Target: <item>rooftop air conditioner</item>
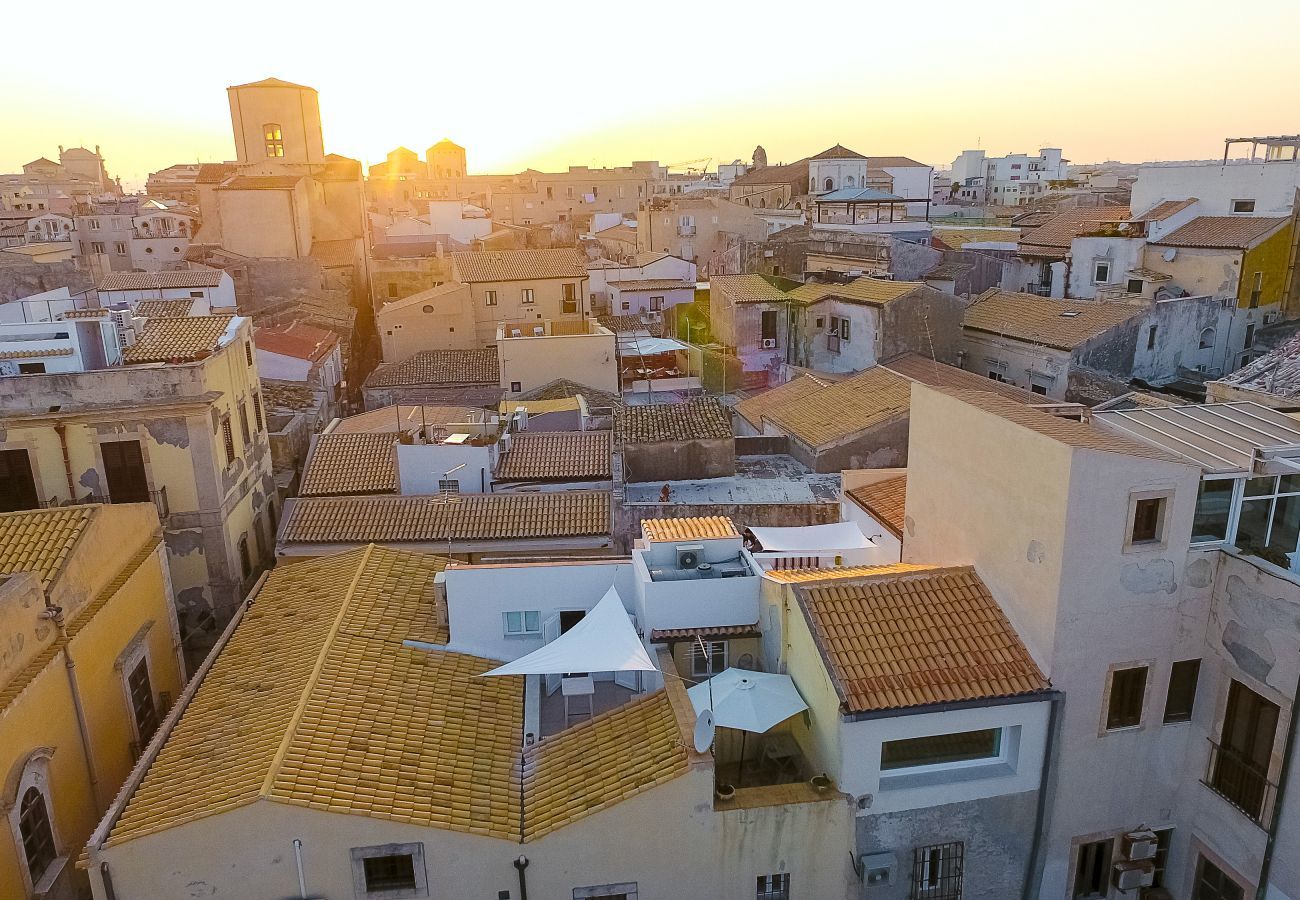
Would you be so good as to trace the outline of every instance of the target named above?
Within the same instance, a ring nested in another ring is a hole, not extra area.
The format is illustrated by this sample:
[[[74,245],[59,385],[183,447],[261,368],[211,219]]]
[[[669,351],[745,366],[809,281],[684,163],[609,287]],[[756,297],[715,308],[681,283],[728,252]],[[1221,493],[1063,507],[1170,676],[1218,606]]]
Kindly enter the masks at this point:
[[[761,340],[761,345],[763,349],[774,349],[776,346],[776,339],[766,338]]]
[[[1113,867],[1112,882],[1117,889],[1123,892],[1133,891],[1138,889],[1152,886],[1154,879],[1154,864],[1150,859],[1139,861],[1124,861],[1116,863]]]
[[[703,545],[681,545],[676,548],[677,560],[677,565],[679,569],[694,569],[698,566],[703,555]]]
[[[1140,828],[1124,835],[1121,840],[1121,846],[1124,857],[1130,861],[1137,861],[1155,859],[1158,847],[1157,835],[1151,830],[1144,828]]]

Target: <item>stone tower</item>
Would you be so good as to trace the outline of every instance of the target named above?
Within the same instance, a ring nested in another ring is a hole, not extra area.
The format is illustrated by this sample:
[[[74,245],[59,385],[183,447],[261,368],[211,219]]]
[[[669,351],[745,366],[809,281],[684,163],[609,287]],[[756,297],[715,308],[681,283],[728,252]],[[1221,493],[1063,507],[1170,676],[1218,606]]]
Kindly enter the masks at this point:
[[[753,169],[759,169],[767,167],[767,159],[766,152],[762,146],[758,144],[753,153]]]

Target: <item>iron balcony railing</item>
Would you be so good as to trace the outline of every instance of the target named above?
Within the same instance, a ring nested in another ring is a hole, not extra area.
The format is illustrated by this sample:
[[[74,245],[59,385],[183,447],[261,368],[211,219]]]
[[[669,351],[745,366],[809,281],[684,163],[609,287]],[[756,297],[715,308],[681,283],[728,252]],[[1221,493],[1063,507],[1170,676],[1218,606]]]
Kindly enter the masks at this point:
[[[110,504],[117,503],[142,502],[151,502],[155,505],[160,520],[166,521],[170,515],[170,510],[166,487],[164,486],[156,490],[148,491],[148,501],[140,500],[135,498],[115,497],[108,494],[90,494],[77,502],[84,503]]]
[[[1264,828],[1271,817],[1276,795],[1276,785],[1268,779],[1267,774],[1258,764],[1235,751],[1219,744],[1210,739],[1211,752],[1206,776],[1202,782],[1258,825]]]
[[[679,236],[686,237],[694,236],[696,233],[696,225],[679,225],[677,230]]]

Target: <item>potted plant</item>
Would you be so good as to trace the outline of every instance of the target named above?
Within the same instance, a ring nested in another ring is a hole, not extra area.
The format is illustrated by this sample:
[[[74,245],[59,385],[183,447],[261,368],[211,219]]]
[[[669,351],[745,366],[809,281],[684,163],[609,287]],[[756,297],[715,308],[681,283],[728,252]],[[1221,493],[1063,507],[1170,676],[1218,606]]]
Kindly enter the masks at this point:
[[[832,781],[825,773],[821,773],[812,777],[810,781],[811,786],[819,793],[823,793],[829,790],[832,785]]]
[[[735,789],[732,784],[723,782],[718,784],[715,789],[716,799],[727,801],[734,799],[735,795]]]

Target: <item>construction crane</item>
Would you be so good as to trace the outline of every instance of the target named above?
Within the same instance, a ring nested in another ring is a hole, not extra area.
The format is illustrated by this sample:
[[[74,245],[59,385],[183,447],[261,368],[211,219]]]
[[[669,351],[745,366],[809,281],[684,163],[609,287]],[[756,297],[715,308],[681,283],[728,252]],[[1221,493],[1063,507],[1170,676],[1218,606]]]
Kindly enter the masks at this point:
[[[703,174],[707,172],[708,166],[712,160],[712,156],[707,158],[699,158],[676,163],[667,164],[665,168],[669,170],[676,169],[685,169],[686,174]]]

